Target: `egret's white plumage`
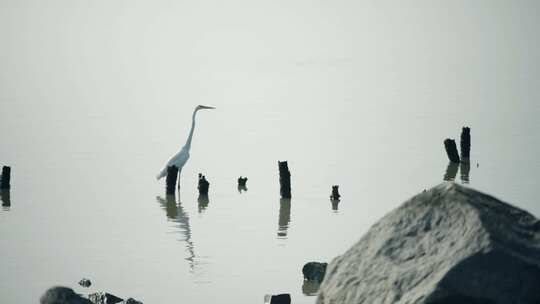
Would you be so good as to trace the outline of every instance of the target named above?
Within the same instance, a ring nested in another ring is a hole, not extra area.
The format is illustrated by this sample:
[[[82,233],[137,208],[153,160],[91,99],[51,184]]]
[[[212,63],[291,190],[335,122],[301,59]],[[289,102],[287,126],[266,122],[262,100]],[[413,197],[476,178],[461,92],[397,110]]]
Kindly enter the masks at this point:
[[[190,155],[189,152],[191,147],[191,143],[194,131],[195,125],[195,120],[197,112],[202,109],[214,109],[214,107],[200,105],[195,108],[192,117],[192,124],[190,132],[187,140],[185,145],[181,148],[182,149],[171,158],[160,172],[156,177],[159,180],[167,175],[167,167],[174,166],[178,167],[178,175],[180,176],[181,171],[183,167],[188,160]]]

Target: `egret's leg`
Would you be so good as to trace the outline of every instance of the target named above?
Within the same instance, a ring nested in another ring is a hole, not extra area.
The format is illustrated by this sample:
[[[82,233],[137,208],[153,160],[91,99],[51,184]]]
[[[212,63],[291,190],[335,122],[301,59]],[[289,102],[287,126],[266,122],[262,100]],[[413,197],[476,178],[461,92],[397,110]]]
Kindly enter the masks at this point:
[[[181,170],[178,170],[177,186],[178,194],[180,191],[180,182]]]

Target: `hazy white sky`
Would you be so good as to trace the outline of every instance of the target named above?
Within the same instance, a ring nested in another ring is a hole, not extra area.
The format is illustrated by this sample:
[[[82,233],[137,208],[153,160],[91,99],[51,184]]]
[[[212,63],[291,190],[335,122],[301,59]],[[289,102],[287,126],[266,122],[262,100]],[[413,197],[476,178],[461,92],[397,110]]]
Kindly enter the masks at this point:
[[[185,138],[192,109],[197,104],[213,104],[221,111],[203,124],[219,139],[224,128],[231,134],[242,134],[244,138],[280,135],[274,122],[285,117],[298,131],[297,135],[312,143],[311,149],[317,149],[318,136],[325,130],[341,134],[364,127],[357,122],[374,117],[397,126],[405,125],[405,118],[449,116],[448,127],[487,120],[493,124],[488,127],[504,133],[515,122],[526,124],[525,130],[538,127],[540,71],[540,4],[535,1],[204,1],[0,0],[0,138],[9,140],[14,148],[10,155],[23,149],[24,139],[43,138],[64,143],[77,136],[105,137],[124,133],[141,145],[162,132],[178,132],[178,140]],[[172,142],[165,150],[174,151],[179,143]],[[276,139],[267,144],[275,147]]]

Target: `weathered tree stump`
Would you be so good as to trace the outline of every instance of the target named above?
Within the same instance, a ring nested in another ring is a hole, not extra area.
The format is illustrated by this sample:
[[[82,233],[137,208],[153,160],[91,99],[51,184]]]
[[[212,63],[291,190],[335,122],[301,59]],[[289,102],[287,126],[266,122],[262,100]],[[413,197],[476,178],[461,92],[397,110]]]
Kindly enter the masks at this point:
[[[2,170],[2,174],[0,178],[0,190],[5,190],[10,189],[10,178],[11,168],[8,166],[3,166]]]
[[[245,177],[240,176],[238,179],[238,186],[241,187],[246,187],[246,184],[248,179],[249,178]]]
[[[200,196],[201,195],[208,195],[209,187],[209,182],[207,181],[205,176],[200,173],[199,174],[198,188]]]
[[[445,139],[444,144],[446,152],[450,161],[454,163],[459,163],[460,161],[460,159],[458,153],[456,144],[454,140],[452,139]]]
[[[470,132],[470,128],[468,127],[463,127],[462,130],[460,143],[461,155],[462,160],[466,160],[467,162],[470,157],[470,149],[471,143]]]
[[[278,161],[279,172],[280,190],[281,198],[291,198],[291,192],[290,175],[291,175],[289,170],[287,161]]]
[[[333,185],[332,188],[332,192],[330,196],[331,199],[334,200],[339,200],[340,198],[339,189],[338,191],[339,187],[338,185]]]
[[[176,184],[178,176],[178,167],[174,166],[171,166],[167,168],[166,184],[166,194],[169,195],[175,195]]]

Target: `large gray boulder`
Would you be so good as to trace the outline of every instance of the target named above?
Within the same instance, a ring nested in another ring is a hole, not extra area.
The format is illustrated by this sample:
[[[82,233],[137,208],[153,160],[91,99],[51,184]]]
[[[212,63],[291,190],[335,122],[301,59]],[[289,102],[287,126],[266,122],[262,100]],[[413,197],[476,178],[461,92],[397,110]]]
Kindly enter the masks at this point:
[[[349,250],[332,261],[328,268],[317,298],[317,304],[365,303],[374,304],[382,303],[449,304],[469,303],[500,304],[540,304],[540,222],[531,214],[475,190],[447,182],[417,195],[381,219]]]

